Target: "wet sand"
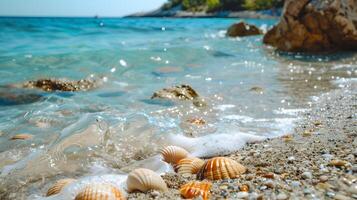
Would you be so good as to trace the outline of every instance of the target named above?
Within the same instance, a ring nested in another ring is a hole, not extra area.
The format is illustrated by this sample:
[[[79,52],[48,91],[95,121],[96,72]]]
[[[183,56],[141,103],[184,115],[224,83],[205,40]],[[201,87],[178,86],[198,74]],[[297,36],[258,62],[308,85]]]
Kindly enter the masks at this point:
[[[357,198],[357,126],[356,116],[357,96],[356,84],[352,83],[353,85],[324,94],[314,104],[311,110],[301,114],[302,119],[297,123],[294,133],[280,138],[270,139],[260,143],[250,144],[234,154],[226,156],[239,162],[248,168],[248,172],[239,178],[230,180],[214,181],[211,191],[211,199],[336,199],[345,200]],[[163,194],[153,191],[146,194],[140,193],[129,194],[129,199],[180,199],[179,187],[190,180],[195,180],[194,176],[186,178],[174,173],[163,176],[170,189],[169,192]],[[240,191],[248,185],[249,192]]]

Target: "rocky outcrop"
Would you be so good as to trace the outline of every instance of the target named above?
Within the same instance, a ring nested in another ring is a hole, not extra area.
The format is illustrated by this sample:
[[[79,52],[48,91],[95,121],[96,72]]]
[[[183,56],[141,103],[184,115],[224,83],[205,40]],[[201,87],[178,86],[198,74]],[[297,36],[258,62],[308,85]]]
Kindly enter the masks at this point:
[[[287,0],[284,9],[280,22],[264,36],[264,43],[275,47],[279,50],[297,52],[324,52],[338,50],[357,50],[357,0]]]
[[[238,37],[249,36],[262,34],[261,30],[255,26],[253,25],[247,24],[243,22],[239,22],[241,23],[237,23],[230,26],[227,31],[227,36],[232,37]]]
[[[165,88],[160,90],[156,92],[152,95],[151,99],[160,99],[179,100],[192,101],[193,104],[198,107],[206,106],[206,104],[204,101],[192,87],[188,85],[178,85],[180,86],[176,86],[169,88]]]
[[[95,80],[90,80],[84,79],[77,81],[64,80],[52,79],[41,79],[33,81],[29,81],[23,84],[22,87],[27,88],[34,88],[41,89],[41,90],[49,92],[54,91],[65,91],[69,92],[82,91],[86,91],[98,87],[98,82]]]

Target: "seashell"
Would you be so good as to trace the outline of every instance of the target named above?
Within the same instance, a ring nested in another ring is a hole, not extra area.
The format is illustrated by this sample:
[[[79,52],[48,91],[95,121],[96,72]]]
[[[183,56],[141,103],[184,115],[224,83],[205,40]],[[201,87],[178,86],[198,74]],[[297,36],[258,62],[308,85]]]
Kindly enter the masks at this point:
[[[206,179],[214,180],[229,179],[237,178],[240,174],[242,174],[246,172],[246,168],[242,165],[235,161],[229,158],[221,157],[216,157],[209,160],[204,164],[200,170],[197,175],[197,178],[201,180]]]
[[[75,200],[124,200],[126,199],[122,193],[121,194],[120,190],[113,186],[108,184],[91,184],[93,185],[89,185],[79,192],[75,198]]]
[[[19,134],[17,135],[16,135],[10,138],[12,140],[25,140],[30,139],[34,136],[30,134]]]
[[[181,196],[185,198],[186,199],[191,199],[201,196],[203,200],[208,200],[210,195],[210,191],[209,191],[212,185],[212,183],[208,182],[202,182],[192,181],[194,182],[190,182],[182,186],[181,185],[180,192]]]
[[[161,154],[163,158],[164,161],[173,165],[176,165],[181,159],[186,158],[189,154],[186,150],[180,147],[174,146],[167,146],[161,150]]]
[[[167,191],[167,186],[163,179],[162,179],[160,175],[151,170],[142,168],[141,168],[133,170],[128,176],[127,181],[127,188],[129,192],[137,191],[146,192],[150,190]]]
[[[204,164],[205,162],[202,160],[198,158],[193,157],[191,158],[187,158],[181,159],[178,163],[176,167],[178,174],[180,174],[184,176],[188,176],[193,174],[197,174],[198,172]]]
[[[69,184],[77,180],[73,179],[67,178],[69,179],[63,179],[59,180],[50,187],[47,192],[46,196],[49,196],[54,195],[60,193],[63,188]]]

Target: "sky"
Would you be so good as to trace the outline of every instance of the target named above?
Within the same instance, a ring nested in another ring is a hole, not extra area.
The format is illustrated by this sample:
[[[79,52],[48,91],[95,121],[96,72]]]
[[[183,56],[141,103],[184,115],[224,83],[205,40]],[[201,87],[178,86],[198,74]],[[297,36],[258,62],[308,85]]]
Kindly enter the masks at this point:
[[[94,16],[96,15],[104,17],[107,16],[122,16],[130,14],[137,12],[145,11],[149,11],[157,8],[161,6],[167,0],[0,0],[0,16]]]

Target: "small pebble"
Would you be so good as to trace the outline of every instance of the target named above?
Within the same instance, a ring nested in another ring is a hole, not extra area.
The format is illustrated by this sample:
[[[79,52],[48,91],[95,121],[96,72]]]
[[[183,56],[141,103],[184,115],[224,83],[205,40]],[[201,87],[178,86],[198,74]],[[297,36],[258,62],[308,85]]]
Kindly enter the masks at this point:
[[[153,191],[150,193],[152,197],[156,198],[157,197],[160,195],[160,192],[153,190],[155,191]]]
[[[268,187],[264,185],[265,186],[261,186],[260,189],[261,190],[266,190]]]
[[[329,177],[324,175],[323,175],[319,177],[320,182],[324,182],[328,181]]]
[[[302,174],[302,178],[305,179],[312,179],[312,173],[310,172],[305,172]]]
[[[350,193],[357,195],[357,183],[353,183],[355,184],[352,184],[348,190]]]
[[[346,196],[342,194],[336,194],[334,197],[334,199],[339,200],[350,200],[351,198]]]
[[[275,187],[275,183],[271,180],[269,180],[264,183],[268,188],[274,188]]]
[[[333,198],[335,195],[335,193],[331,192],[327,192],[326,195],[327,196],[331,198]]]
[[[310,194],[311,194],[311,190],[307,188],[303,190],[303,192],[305,195]]]
[[[290,184],[294,187],[299,187],[301,185],[300,182],[296,181],[294,181]]]
[[[352,167],[352,171],[353,173],[357,173],[357,165],[353,165]]]
[[[242,198],[246,198],[250,195],[249,194],[248,192],[238,192],[236,197],[242,199]]]
[[[287,194],[283,193],[279,193],[276,197],[277,200],[284,200],[288,199],[288,198]]]

